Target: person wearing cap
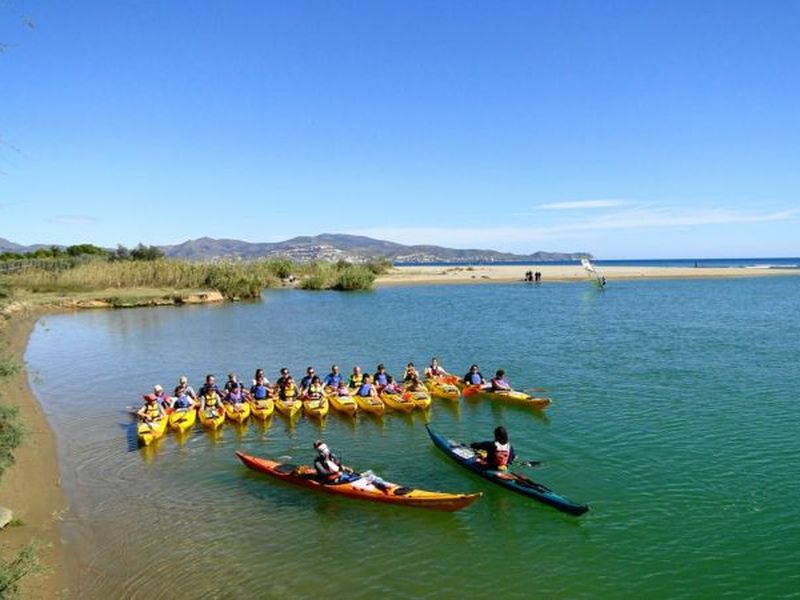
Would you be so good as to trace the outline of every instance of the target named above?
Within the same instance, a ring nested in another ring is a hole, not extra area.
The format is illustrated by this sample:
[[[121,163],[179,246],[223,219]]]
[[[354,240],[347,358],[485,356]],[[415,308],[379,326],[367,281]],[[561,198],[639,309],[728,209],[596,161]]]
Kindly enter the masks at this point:
[[[513,447],[510,443],[506,429],[499,425],[494,431],[494,440],[490,441],[478,442],[470,444],[470,448],[481,451],[486,452],[485,464],[487,468],[497,470],[507,470],[508,466],[512,464],[515,458],[515,452]]]
[[[380,390],[388,384],[389,375],[386,371],[384,364],[382,363],[377,365],[375,374],[373,376],[373,380],[376,386],[378,386]]]
[[[157,422],[161,419],[165,417],[164,409],[158,400],[156,394],[146,394],[143,396],[144,404],[136,413],[140,417],[141,421],[148,425],[152,430]]]
[[[331,453],[327,445],[321,440],[314,441],[314,447],[317,452],[317,455],[314,461],[314,468],[318,478],[323,483],[337,483],[347,472],[337,457]]]
[[[485,383],[485,380],[480,372],[477,364],[473,364],[463,378],[463,382],[469,385],[481,385]]]
[[[502,369],[498,369],[495,376],[490,380],[491,388],[493,392],[510,392],[512,388],[508,382],[505,378],[505,371]]]
[[[170,398],[164,391],[162,386],[157,384],[153,389],[153,394],[156,398],[156,400],[163,409],[171,408],[171,402]]]
[[[193,400],[197,401],[197,396],[193,388],[188,384],[188,380],[186,376],[180,376],[178,385],[175,387],[173,395],[176,397],[187,396]]]

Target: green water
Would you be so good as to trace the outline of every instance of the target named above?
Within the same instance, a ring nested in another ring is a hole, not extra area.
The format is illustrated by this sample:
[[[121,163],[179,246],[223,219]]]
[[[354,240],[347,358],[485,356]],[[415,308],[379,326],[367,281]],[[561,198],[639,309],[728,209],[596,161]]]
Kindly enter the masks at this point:
[[[605,293],[577,284],[402,287],[360,294],[269,292],[259,304],[88,312],[47,317],[36,326],[26,355],[35,389],[58,436],[63,482],[71,506],[62,524],[77,598],[365,598],[380,594],[390,598],[579,597],[635,598],[800,597],[800,442],[797,423],[800,345],[800,277],[775,277],[735,280],[614,282]],[[293,428],[277,415],[267,427],[224,428],[218,439],[197,429],[181,443],[171,434],[154,449],[138,450],[125,408],[157,382],[171,388],[182,373],[198,386],[207,371],[223,376],[232,369],[248,380],[257,366],[272,377],[285,364],[298,376],[308,364],[325,373],[333,360],[347,370],[356,363],[372,371],[379,360],[397,375],[410,359],[423,366],[433,353],[459,375],[477,361],[485,374],[502,365],[517,388],[544,387],[554,402],[544,415],[481,401],[435,401],[430,413],[351,421],[332,414],[322,427],[303,419]],[[377,505],[321,495],[270,481],[238,464],[233,451],[310,461],[312,441],[321,436],[351,464],[404,484],[446,491],[484,491],[484,497],[465,511],[449,514]],[[450,437],[466,440],[486,438],[498,423],[507,426],[520,457],[545,461],[528,474],[593,509],[579,520],[487,483],[458,468],[430,444],[423,426],[427,419]]]

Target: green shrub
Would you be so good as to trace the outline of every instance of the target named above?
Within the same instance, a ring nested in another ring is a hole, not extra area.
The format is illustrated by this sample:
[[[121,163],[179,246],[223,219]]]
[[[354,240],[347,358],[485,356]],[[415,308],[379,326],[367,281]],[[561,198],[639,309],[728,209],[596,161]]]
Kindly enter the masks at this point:
[[[39,543],[34,540],[21,549],[11,560],[7,561],[0,560],[0,598],[7,599],[11,599],[17,597],[18,593],[18,582],[27,575],[40,571],[41,567],[38,555]]]
[[[345,291],[366,290],[371,289],[375,279],[375,275],[368,267],[360,265],[350,265],[339,273],[332,287],[334,290]]]
[[[0,404],[0,478],[5,469],[14,463],[14,458],[13,451],[22,441],[24,434],[23,428],[18,419],[18,410],[14,407]]]

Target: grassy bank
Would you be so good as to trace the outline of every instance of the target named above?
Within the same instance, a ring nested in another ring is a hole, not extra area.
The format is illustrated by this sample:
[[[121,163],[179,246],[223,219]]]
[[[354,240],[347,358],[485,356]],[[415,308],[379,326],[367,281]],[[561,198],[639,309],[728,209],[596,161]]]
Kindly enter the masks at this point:
[[[25,268],[0,276],[0,295],[8,296],[15,289],[34,294],[58,293],[67,294],[105,290],[138,288],[201,289],[218,291],[228,299],[257,298],[263,289],[277,286],[291,277],[302,289],[332,289],[345,291],[371,289],[376,275],[386,271],[390,265],[384,261],[357,265],[341,261],[337,263],[320,262],[297,264],[281,259],[200,263],[169,259],[144,261],[91,260],[63,269],[46,268],[38,261]]]

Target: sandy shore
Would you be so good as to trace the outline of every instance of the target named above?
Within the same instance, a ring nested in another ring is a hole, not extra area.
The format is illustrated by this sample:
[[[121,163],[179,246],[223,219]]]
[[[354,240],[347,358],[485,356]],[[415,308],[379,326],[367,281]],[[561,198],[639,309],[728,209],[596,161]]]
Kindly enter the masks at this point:
[[[376,285],[471,283],[485,283],[522,281],[526,271],[530,270],[542,272],[542,282],[557,281],[587,281],[586,271],[578,265],[508,266],[481,265],[472,267],[458,266],[407,266],[395,267],[388,273],[377,278]],[[794,275],[800,275],[800,269],[711,268],[673,267],[632,267],[615,266],[599,268],[599,272],[609,281],[626,279],[707,278],[725,278]]]
[[[4,404],[18,407],[20,416],[26,430],[26,435],[21,446],[15,450],[16,463],[6,470],[0,483],[0,503],[13,511],[16,517],[22,520],[23,525],[7,528],[0,532],[0,553],[6,560],[33,538],[40,542],[39,558],[44,568],[42,573],[27,576],[21,583],[21,598],[53,598],[62,597],[67,586],[65,574],[61,568],[63,552],[58,521],[60,513],[65,507],[64,495],[60,486],[56,439],[35,396],[29,386],[27,372],[23,369],[4,381],[2,400]],[[30,334],[40,314],[20,311],[0,327],[0,354],[14,356],[21,364]]]

